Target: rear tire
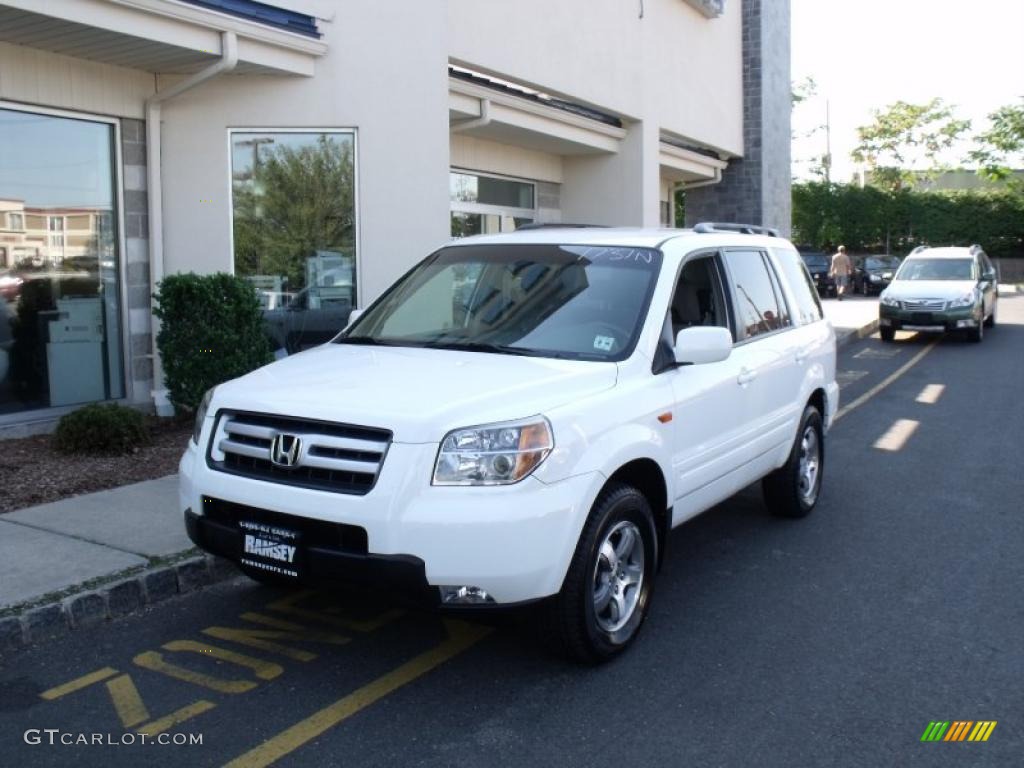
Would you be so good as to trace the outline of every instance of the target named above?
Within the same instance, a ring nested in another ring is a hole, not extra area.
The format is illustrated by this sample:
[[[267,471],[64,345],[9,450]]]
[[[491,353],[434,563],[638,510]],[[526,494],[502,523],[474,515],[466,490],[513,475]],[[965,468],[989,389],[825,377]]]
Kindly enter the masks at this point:
[[[560,592],[540,606],[542,640],[560,655],[580,663],[593,664],[608,661],[623,651],[635,638],[645,618],[652,593],[658,555],[657,535],[652,512],[647,498],[634,487],[618,483],[611,483],[602,490],[585,524]]]
[[[784,517],[799,518],[807,516],[815,507],[821,490],[825,456],[822,417],[816,406],[808,405],[804,410],[793,446],[786,464],[763,479],[762,487],[765,503],[773,514]]]
[[[894,341],[895,333],[894,329],[890,327],[880,327],[879,331],[881,340],[884,342],[889,343]]]

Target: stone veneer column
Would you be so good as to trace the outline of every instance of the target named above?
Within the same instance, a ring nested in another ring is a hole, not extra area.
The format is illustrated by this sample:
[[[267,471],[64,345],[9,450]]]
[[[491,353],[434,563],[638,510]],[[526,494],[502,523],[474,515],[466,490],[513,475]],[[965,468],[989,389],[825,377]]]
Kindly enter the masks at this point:
[[[689,190],[686,194],[686,223],[689,227],[700,221],[729,221],[777,227],[787,238],[791,230],[791,158],[790,0],[742,0],[742,45],[744,158],[731,160],[719,184]]]
[[[130,342],[125,363],[129,381],[128,397],[134,403],[151,403],[153,382],[152,339],[152,303],[150,293],[150,281],[147,179],[145,133],[145,124],[143,120],[121,119],[125,239],[126,247],[124,255],[126,281],[123,289],[127,294],[128,315],[124,320],[127,324]]]

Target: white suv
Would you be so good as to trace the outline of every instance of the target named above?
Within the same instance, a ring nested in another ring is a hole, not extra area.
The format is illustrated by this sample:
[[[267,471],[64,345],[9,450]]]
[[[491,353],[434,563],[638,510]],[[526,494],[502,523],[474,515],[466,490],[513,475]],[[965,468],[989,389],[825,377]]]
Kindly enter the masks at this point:
[[[804,516],[814,507],[821,489],[825,435],[838,406],[835,337],[804,264],[792,244],[758,227],[704,224],[689,230],[546,228],[460,240],[440,249],[407,273],[330,343],[279,361],[210,391],[199,410],[194,437],[180,464],[180,502],[189,535],[200,548],[232,560],[257,579],[304,582],[361,582],[418,591],[447,606],[540,602],[551,639],[576,659],[595,661],[611,657],[632,641],[645,617],[670,530],[761,478],[767,505],[779,515]]]

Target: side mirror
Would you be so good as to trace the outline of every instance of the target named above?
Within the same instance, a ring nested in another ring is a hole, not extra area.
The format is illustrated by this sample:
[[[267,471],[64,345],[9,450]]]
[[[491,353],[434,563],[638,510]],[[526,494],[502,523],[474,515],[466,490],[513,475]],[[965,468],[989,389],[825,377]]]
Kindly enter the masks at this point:
[[[349,314],[347,326],[351,326],[362,314],[364,310],[362,309],[352,309]]]
[[[990,270],[982,273],[982,280],[984,281],[995,282],[997,278],[996,270]]]
[[[696,326],[680,330],[677,335],[674,350],[675,362],[685,364],[703,364],[723,361],[728,358],[731,353],[733,343],[731,334],[727,329],[719,327]]]

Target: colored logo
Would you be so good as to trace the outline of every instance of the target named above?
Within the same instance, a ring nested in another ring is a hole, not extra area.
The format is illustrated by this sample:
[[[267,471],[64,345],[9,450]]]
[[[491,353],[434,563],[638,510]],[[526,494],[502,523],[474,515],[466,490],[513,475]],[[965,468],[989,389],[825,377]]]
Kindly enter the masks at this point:
[[[959,742],[967,741],[974,742],[988,741],[998,721],[931,721],[920,738],[921,742],[932,742],[936,741]]]

